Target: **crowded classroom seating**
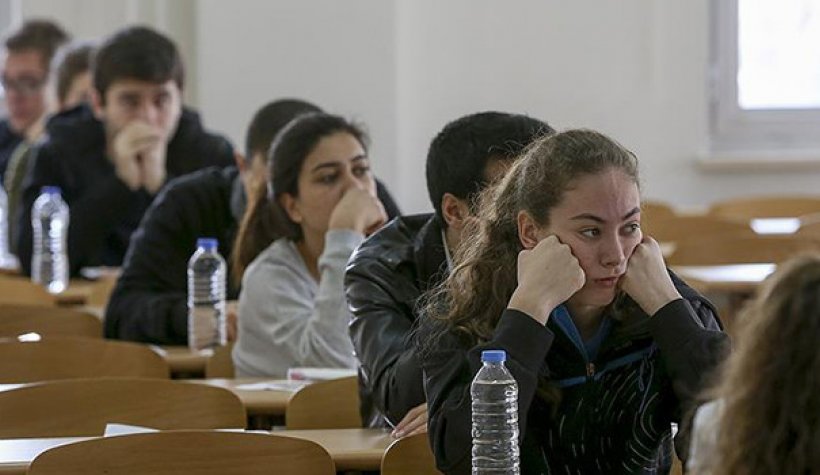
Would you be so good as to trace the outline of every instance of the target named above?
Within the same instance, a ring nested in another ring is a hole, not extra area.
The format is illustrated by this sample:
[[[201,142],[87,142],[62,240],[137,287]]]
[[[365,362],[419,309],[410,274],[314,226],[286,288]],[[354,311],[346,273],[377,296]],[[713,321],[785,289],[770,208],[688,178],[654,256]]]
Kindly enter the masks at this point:
[[[703,33],[731,11],[761,16],[766,6],[738,0],[709,13],[687,6],[576,6],[529,0],[513,7],[411,3],[400,8],[369,0],[358,6],[310,0],[250,1],[238,10],[216,2],[102,2],[42,0],[0,10],[0,192],[0,474],[267,473],[468,474],[484,461],[476,447],[508,447],[509,473],[715,474],[727,467],[738,473],[815,473],[820,460],[810,447],[820,433],[808,356],[817,309],[813,302],[820,247],[820,206],[815,137],[793,138],[816,125],[739,131],[739,126],[764,126],[768,105],[751,103],[776,89],[805,94],[791,83],[751,95],[739,94],[748,78],[720,59],[736,56],[743,40],[717,37],[685,48],[659,32],[672,25]],[[484,350],[500,350],[516,390],[487,405],[475,382]],[[766,350],[800,398],[774,397],[751,344]],[[487,444],[478,408],[499,406],[505,403],[503,440]],[[760,329],[789,316],[789,359],[805,363],[791,368],[777,350],[779,331]],[[193,261],[205,248],[220,257],[206,277]],[[755,436],[748,421],[764,412],[773,429]],[[820,30],[820,15],[805,11],[805,24]],[[786,405],[801,406],[803,420],[788,416]],[[618,35],[619,52],[605,48]]]

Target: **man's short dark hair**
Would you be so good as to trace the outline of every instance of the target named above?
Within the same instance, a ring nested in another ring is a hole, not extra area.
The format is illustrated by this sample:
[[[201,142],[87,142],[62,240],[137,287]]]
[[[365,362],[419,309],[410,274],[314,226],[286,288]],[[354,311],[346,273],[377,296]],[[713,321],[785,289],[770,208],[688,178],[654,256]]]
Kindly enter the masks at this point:
[[[90,70],[92,58],[95,50],[94,44],[89,42],[82,42],[65,45],[59,50],[54,58],[52,70],[54,71],[57,95],[60,102],[64,102],[66,97],[73,82],[76,77]]]
[[[58,25],[52,21],[40,19],[35,19],[26,21],[17,29],[11,32],[6,36],[4,44],[7,51],[17,53],[30,50],[38,52],[42,57],[45,68],[48,69],[51,61],[58,48],[69,39],[69,35]]]
[[[257,111],[253,117],[247,130],[245,142],[246,159],[249,163],[255,155],[260,154],[266,156],[275,135],[294,118],[303,114],[323,111],[318,106],[299,99],[282,99],[270,102]]]
[[[449,193],[458,198],[467,201],[471,206],[477,194],[486,184],[485,171],[489,160],[511,160],[516,157],[536,138],[554,131],[547,123],[524,115],[489,111],[465,116],[447,124],[432,141],[428,152],[426,166],[426,176],[428,192],[436,214],[445,227],[441,206],[444,194]]]
[[[132,26],[119,31],[109,37],[101,44],[92,61],[92,66],[94,87],[103,99],[110,86],[117,80],[132,79],[158,84],[173,80],[179,88],[183,89],[184,75],[182,60],[176,46],[169,38],[154,30],[141,26]]]

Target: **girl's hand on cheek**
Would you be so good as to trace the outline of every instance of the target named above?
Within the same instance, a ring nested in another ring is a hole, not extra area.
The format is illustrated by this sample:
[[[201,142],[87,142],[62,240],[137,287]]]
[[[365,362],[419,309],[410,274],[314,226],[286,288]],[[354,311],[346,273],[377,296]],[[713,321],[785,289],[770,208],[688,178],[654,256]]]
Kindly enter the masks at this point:
[[[582,288],[586,280],[584,272],[569,246],[560,242],[556,236],[549,236],[538,243],[533,249],[521,251],[518,256],[518,285],[509,302],[509,307],[526,313],[544,325],[551,311]]]
[[[636,246],[628,262],[626,272],[621,280],[621,289],[629,295],[648,315],[652,316],[661,308],[672,301],[682,297],[674,286],[667,271],[659,245],[652,237],[645,236],[640,244]]]

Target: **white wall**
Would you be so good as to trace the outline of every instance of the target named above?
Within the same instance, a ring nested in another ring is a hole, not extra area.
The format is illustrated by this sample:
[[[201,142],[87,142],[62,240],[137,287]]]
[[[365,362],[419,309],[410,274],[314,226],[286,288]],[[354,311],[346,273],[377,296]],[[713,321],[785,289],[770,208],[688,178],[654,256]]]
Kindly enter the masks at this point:
[[[188,0],[184,7],[171,0],[118,0],[121,9],[136,11],[145,21],[165,23],[184,45],[195,93],[190,96],[210,127],[225,132],[240,148],[246,124],[257,107],[274,97],[293,96],[311,99],[328,110],[357,118],[369,125],[374,144],[371,150],[377,172],[390,186],[407,212],[429,209],[423,172],[426,149],[431,137],[447,122],[463,114],[488,109],[524,112],[547,120],[557,128],[582,126],[596,128],[612,135],[637,153],[642,163],[645,196],[683,206],[704,205],[716,199],[752,193],[817,193],[818,171],[705,171],[696,164],[708,148],[708,111],[707,96],[709,0],[662,2],[651,0],[507,0],[275,0]],[[82,8],[99,8],[112,0],[26,0],[23,5],[45,5],[86,30]],[[108,24],[115,26],[120,19],[115,15]]]

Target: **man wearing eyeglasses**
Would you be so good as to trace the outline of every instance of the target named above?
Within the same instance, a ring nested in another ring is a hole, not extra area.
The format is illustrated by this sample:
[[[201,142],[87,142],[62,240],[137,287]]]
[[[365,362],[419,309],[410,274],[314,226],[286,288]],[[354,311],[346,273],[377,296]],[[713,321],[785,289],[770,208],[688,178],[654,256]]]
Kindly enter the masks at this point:
[[[43,129],[45,118],[50,109],[46,86],[48,79],[50,63],[56,50],[69,39],[65,31],[53,22],[44,20],[30,20],[9,34],[5,39],[0,80],[3,88],[8,117],[0,122],[0,178],[4,178],[14,151],[23,140],[30,143],[37,139]]]

